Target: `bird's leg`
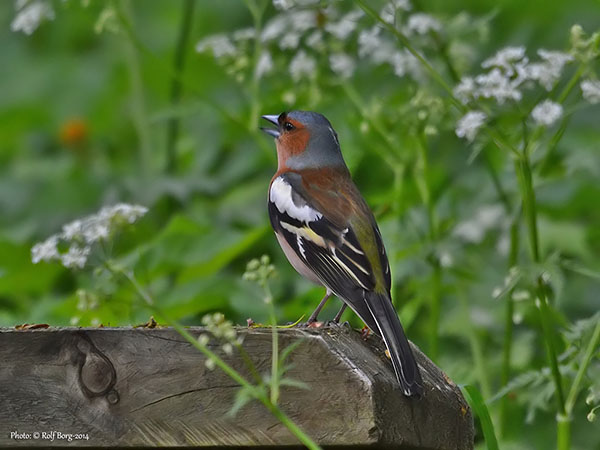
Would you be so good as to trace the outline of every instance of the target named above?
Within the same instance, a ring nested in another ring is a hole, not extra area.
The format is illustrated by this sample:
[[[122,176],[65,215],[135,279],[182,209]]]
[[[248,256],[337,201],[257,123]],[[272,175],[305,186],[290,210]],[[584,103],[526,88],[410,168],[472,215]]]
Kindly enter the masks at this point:
[[[334,318],[333,321],[335,323],[339,323],[340,320],[342,315],[346,309],[347,307],[346,303],[343,303],[342,307],[341,308]]]
[[[332,294],[331,292],[327,291],[325,295],[317,307],[308,319],[307,324],[310,324],[316,322],[317,320],[318,315],[322,309],[325,305]]]

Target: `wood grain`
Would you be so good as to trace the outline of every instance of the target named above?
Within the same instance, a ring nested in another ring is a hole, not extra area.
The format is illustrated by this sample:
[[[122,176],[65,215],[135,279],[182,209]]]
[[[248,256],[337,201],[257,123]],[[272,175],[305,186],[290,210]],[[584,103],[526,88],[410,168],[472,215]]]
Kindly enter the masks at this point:
[[[23,331],[0,329],[0,446],[147,446],[166,445],[189,446],[271,446],[298,445],[298,441],[258,402],[248,403],[233,418],[229,413],[239,387],[220,370],[207,370],[203,356],[172,329],[90,328],[49,328]],[[364,341],[359,333],[344,326],[319,329],[284,329],[280,331],[281,349],[301,338],[301,343],[288,358],[292,366],[286,376],[306,383],[310,388],[282,387],[280,406],[297,424],[322,445],[388,447],[423,449],[473,449],[473,423],[470,410],[456,385],[414,346],[415,355],[421,367],[426,392],[421,400],[406,398],[401,393],[380,339],[373,335]],[[238,333],[244,337],[244,347],[261,374],[270,371],[271,339],[270,330],[239,328]],[[248,371],[239,355],[226,356],[217,341],[209,345],[231,365],[250,378]],[[192,334],[199,335],[203,328],[189,328]]]

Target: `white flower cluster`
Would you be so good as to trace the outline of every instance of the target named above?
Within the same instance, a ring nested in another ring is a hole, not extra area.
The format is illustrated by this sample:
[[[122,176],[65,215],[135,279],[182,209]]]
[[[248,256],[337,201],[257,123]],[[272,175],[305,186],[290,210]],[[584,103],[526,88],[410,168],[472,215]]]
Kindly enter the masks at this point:
[[[480,111],[471,111],[467,113],[458,121],[456,131],[456,135],[461,138],[465,138],[471,143],[475,138],[479,129],[483,126],[487,117],[486,114]]]
[[[39,26],[44,20],[53,20],[55,16],[53,8],[49,2],[42,0],[16,0],[15,5],[16,15],[11,23],[11,31],[16,32],[21,31],[30,36]]]
[[[526,55],[525,48],[521,47],[507,47],[498,51],[493,57],[486,59],[481,66],[489,71],[474,77],[464,77],[454,89],[455,96],[465,104],[474,99],[483,98],[494,98],[498,104],[502,104],[509,100],[520,101],[522,97],[521,88],[537,83],[549,92],[559,79],[566,64],[574,60],[572,56],[566,53],[542,49],[538,50],[539,61],[530,62]]]
[[[304,50],[300,50],[294,57],[291,61],[289,65],[289,70],[293,80],[298,81],[303,78],[310,78],[315,75],[316,71],[316,63],[315,59],[307,54]]]
[[[381,26],[376,26],[357,33],[359,20],[366,15],[361,9],[356,8],[344,13],[333,4],[318,10],[314,7],[319,4],[319,0],[273,0],[273,4],[279,13],[267,21],[260,35],[263,46],[263,52],[254,70],[259,78],[271,73],[275,65],[268,48],[275,46],[282,50],[293,52],[287,65],[290,76],[295,81],[314,78],[317,73],[318,65],[315,53],[329,53],[329,66],[332,72],[343,79],[351,78],[358,65],[357,59],[345,47],[353,48],[352,42],[358,43],[358,59],[364,59],[375,65],[389,64],[398,77],[411,76],[417,80],[422,74],[420,65],[414,56],[404,49],[398,49],[395,40],[383,36]],[[248,58],[244,56],[250,47],[244,42],[256,38],[252,29],[236,31],[230,35],[220,34],[206,37],[196,45],[197,52],[211,51],[216,59],[228,66],[236,66],[237,70],[229,71],[238,74],[247,66]],[[407,14],[413,8],[409,0],[389,0],[381,11],[383,19],[390,23],[398,22],[406,34],[423,36],[435,31],[441,31],[441,23],[430,15],[421,13]],[[327,16],[323,26],[318,24],[320,14]],[[330,40],[341,41],[342,47],[338,41],[333,47]],[[330,53],[328,48],[332,46],[335,50]]]
[[[348,55],[344,53],[336,53],[331,55],[330,56],[330,64],[331,70],[341,78],[346,79],[350,78],[353,74],[356,68],[356,64],[353,58]]]
[[[556,121],[562,117],[563,112],[563,108],[560,104],[553,102],[549,100],[545,100],[537,105],[532,111],[531,116],[535,123],[542,126],[549,126],[553,125]]]
[[[236,48],[228,36],[224,34],[214,34],[198,42],[196,46],[196,51],[200,53],[204,52],[208,50],[212,50],[213,54],[216,59],[219,59],[230,56],[235,56],[237,52]],[[240,37],[243,39],[245,35],[243,33]]]
[[[442,28],[441,23],[436,19],[430,15],[422,13],[415,13],[409,17],[406,27],[406,32],[409,36],[415,34],[424,35],[429,33],[433,31],[438,33]]]
[[[369,59],[371,63],[378,65],[386,63],[392,66],[395,74],[400,77],[410,75],[417,80],[421,75],[421,70],[420,65],[417,59],[405,49],[398,50],[393,42],[381,36],[381,27],[375,26],[370,29],[362,31],[359,35],[358,40],[358,56],[361,58]]]
[[[391,0],[386,4],[380,12],[380,16],[384,21],[393,25],[395,24],[397,16],[404,11],[409,11],[413,8],[409,0]]]
[[[589,79],[581,82],[580,86],[582,91],[582,95],[585,100],[592,104],[596,104],[600,103],[600,80],[589,80]]]
[[[103,208],[97,213],[69,223],[63,226],[62,232],[51,236],[44,241],[34,245],[31,251],[32,261],[35,265],[41,261],[59,260],[66,268],[84,268],[94,243],[107,239],[112,231],[126,223],[132,224],[147,213],[147,208],[137,205],[121,204]],[[66,252],[59,251],[59,246],[63,242],[68,248]]]

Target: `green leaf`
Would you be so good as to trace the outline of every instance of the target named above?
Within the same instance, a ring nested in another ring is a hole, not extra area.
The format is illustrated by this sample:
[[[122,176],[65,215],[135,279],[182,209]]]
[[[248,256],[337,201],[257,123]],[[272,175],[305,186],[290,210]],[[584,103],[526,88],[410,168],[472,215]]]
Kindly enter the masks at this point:
[[[465,385],[462,389],[465,396],[471,407],[478,417],[479,417],[484,437],[488,450],[498,450],[499,448],[493,424],[487,407],[479,390],[474,385]]]

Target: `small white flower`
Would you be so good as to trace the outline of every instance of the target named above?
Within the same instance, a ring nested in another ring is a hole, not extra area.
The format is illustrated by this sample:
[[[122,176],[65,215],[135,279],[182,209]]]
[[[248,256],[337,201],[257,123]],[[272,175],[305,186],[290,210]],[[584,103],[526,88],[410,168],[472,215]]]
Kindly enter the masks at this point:
[[[357,24],[358,20],[362,17],[364,13],[360,10],[356,10],[348,13],[343,16],[339,21],[327,23],[325,26],[325,30],[340,40],[344,40],[348,38],[351,33],[355,31]]]
[[[492,292],[492,297],[496,299],[499,298],[503,291],[503,289],[499,287],[495,287]]]
[[[280,48],[283,50],[290,49],[297,49],[300,43],[301,34],[293,31],[289,31],[282,36],[278,43]]]
[[[541,59],[543,60],[553,67],[557,68],[560,70],[568,63],[574,60],[573,56],[567,53],[562,52],[558,51],[554,51],[543,49],[539,49],[537,52]]]
[[[478,75],[475,80],[479,86],[477,93],[477,95],[485,98],[495,98],[499,104],[503,104],[507,100],[511,99],[512,100],[519,101],[522,97],[522,93],[517,88],[517,83],[513,82],[497,68],[495,68],[487,74]]]
[[[560,119],[563,113],[563,107],[559,104],[553,102],[549,100],[545,100],[534,108],[531,114],[532,118],[536,124],[544,126],[550,126],[554,124],[558,119]]]
[[[276,16],[267,23],[264,28],[262,34],[261,39],[265,42],[273,40],[278,38],[286,32],[288,28],[288,21],[287,15],[281,14]]]
[[[424,35],[432,31],[440,31],[442,27],[439,21],[430,15],[422,13],[415,13],[409,17],[407,25],[407,34],[417,34]]]
[[[356,65],[354,59],[346,54],[342,53],[335,53],[330,56],[330,66],[332,71],[337,74],[340,78],[345,79],[349,78],[353,75]]]
[[[11,23],[11,31],[16,32],[21,31],[29,36],[38,28],[42,21],[46,20],[53,20],[55,16],[54,11],[50,3],[45,1],[39,0],[29,2],[26,0],[18,0],[15,5],[17,12],[17,14]]]
[[[471,111],[466,114],[458,121],[456,130],[456,134],[458,137],[465,138],[469,141],[473,141],[476,136],[478,131],[484,124],[487,117],[486,114],[480,111]]]
[[[453,93],[464,105],[470,100],[477,95],[477,86],[474,79],[471,77],[463,77],[458,85],[454,89]]]
[[[51,236],[43,242],[35,244],[31,251],[32,261],[35,265],[41,261],[49,261],[58,257],[59,256],[58,247],[57,249],[58,241],[58,236],[56,235]]]
[[[311,29],[315,28],[317,24],[317,15],[315,11],[311,10],[302,10],[298,11],[294,11],[288,14],[288,19],[292,29],[302,33]]]
[[[257,78],[261,78],[265,75],[271,72],[273,68],[273,61],[271,55],[268,51],[263,51],[258,62],[256,66],[256,74]]]
[[[60,259],[63,265],[68,268],[83,268],[86,263],[92,247],[87,246],[83,247],[80,247],[76,245],[71,245],[66,253],[60,255]]]
[[[66,268],[83,268],[91,251],[93,244],[108,238],[112,229],[122,223],[134,223],[148,211],[146,207],[121,203],[113,206],[103,208],[97,213],[74,221],[64,225],[61,233],[50,236],[46,241],[34,245],[31,252],[33,264],[42,261],[59,260]],[[59,241],[70,245],[65,253],[59,252],[58,247]]]
[[[512,76],[514,73],[514,65],[517,61],[521,61],[525,56],[525,47],[521,46],[517,47],[507,47],[500,50],[492,57],[488,58],[482,63],[482,67],[485,68],[498,67],[503,69],[507,75]]]
[[[205,365],[208,370],[211,371],[216,367],[216,364],[214,360],[212,359],[206,359],[205,361]]]
[[[380,17],[386,22],[393,25],[395,24],[396,17],[398,10],[409,11],[413,8],[408,0],[392,0],[384,6],[380,12]]]
[[[293,7],[295,4],[294,0],[273,0],[273,5],[276,9],[285,11]]]
[[[412,76],[414,79],[418,79],[421,74],[421,68],[420,64],[416,58],[406,49],[402,49],[402,50],[395,52],[392,57],[390,62],[394,69],[394,73],[399,77],[402,77],[408,74]]]
[[[581,82],[580,86],[582,91],[582,95],[585,100],[592,104],[596,104],[600,103],[600,80],[592,80],[588,79]]]
[[[373,27],[370,29],[361,31],[358,38],[358,53],[360,58],[364,58],[368,57],[374,64],[381,64],[385,62],[391,62],[396,51],[394,45],[389,41],[381,39],[379,35],[380,31],[379,27]]]
[[[292,60],[289,66],[289,72],[295,82],[305,77],[308,78],[314,76],[316,68],[316,61],[303,50],[300,50]]]
[[[443,251],[439,256],[439,262],[441,266],[441,267],[446,268],[452,267],[454,263],[454,259],[451,253],[447,251]]]
[[[383,21],[392,25],[395,25],[396,17],[396,9],[393,3],[390,2],[383,7],[379,14],[381,18]]]
[[[307,37],[305,42],[307,46],[313,49],[320,47],[323,47],[323,34],[320,30],[316,30]]]
[[[222,347],[223,352],[227,355],[231,355],[233,352],[233,347],[231,343],[224,343]]]
[[[226,35],[222,34],[217,34],[208,37],[200,41],[196,46],[196,51],[200,53],[210,49],[216,59],[220,59],[224,57],[233,56],[236,54],[236,48],[231,41]]]

